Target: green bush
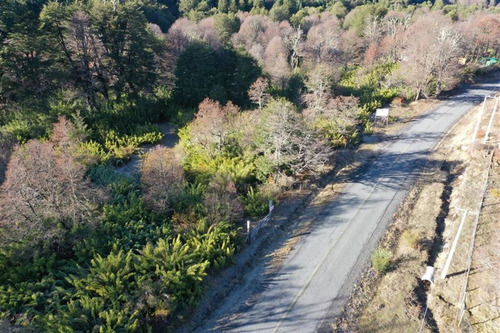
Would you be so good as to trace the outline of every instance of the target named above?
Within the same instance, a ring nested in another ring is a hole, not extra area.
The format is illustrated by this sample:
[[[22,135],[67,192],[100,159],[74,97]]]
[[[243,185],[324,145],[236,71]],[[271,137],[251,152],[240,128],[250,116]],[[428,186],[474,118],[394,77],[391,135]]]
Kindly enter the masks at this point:
[[[392,253],[390,251],[383,248],[378,248],[373,254],[371,260],[373,269],[378,273],[382,273],[386,272],[390,265],[392,257]]]
[[[14,135],[19,142],[23,143],[31,139],[42,137],[46,137],[51,131],[53,122],[55,122],[56,118],[42,113],[38,113],[31,110],[24,110],[17,112],[13,112],[13,114],[1,128],[1,130]]]
[[[240,200],[244,206],[245,215],[252,217],[257,217],[266,215],[268,213],[269,205],[269,200],[271,200],[271,196],[267,194],[263,193],[259,191],[255,191],[253,187],[251,187],[245,196],[240,196]]]
[[[149,143],[151,144],[158,143],[162,140],[163,136],[157,127],[153,125],[138,126],[136,134],[128,135],[121,135],[112,130],[101,133],[102,140],[98,141],[90,140],[81,144],[76,153],[91,166],[100,162],[105,163],[110,162],[116,165],[120,165],[129,160],[137,151],[140,145]]]
[[[112,130],[121,135],[126,134],[130,135],[135,133],[139,126],[158,122],[163,118],[167,117],[164,113],[168,108],[169,93],[162,90],[157,90],[157,96],[138,96],[134,98],[130,96],[124,95],[119,100],[113,99],[101,102],[100,106],[101,110],[97,113],[90,116],[87,122],[96,133],[105,132]]]
[[[397,64],[391,63],[384,63],[368,68],[362,67],[357,65],[348,67],[343,74],[339,84],[341,92],[345,95],[352,95],[359,98],[362,109],[370,114],[383,105],[391,102],[394,97],[398,95],[398,89],[392,88],[384,88],[379,84],[382,82],[397,68]]]
[[[107,187],[116,198],[122,198],[133,192],[139,191],[139,184],[135,180],[130,177],[120,173],[116,172],[111,166],[105,165],[96,165],[89,170],[89,175],[92,181],[98,185]]]
[[[176,197],[172,199],[171,206],[175,212],[181,213],[184,212],[188,212],[194,209],[199,213],[201,209],[200,205],[202,204],[203,200],[204,193],[207,186],[201,183],[194,183],[192,184],[186,183],[183,189]]]

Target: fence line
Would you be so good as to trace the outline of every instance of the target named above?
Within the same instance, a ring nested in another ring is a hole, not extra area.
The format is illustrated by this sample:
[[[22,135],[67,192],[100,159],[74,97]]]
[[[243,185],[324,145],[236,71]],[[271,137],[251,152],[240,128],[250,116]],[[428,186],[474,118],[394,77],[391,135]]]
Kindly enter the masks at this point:
[[[480,203],[478,209],[478,213],[476,216],[474,227],[469,250],[467,264],[467,270],[463,287],[461,292],[459,308],[458,321],[458,325],[459,327],[464,317],[465,312],[466,308],[466,298],[468,282],[475,245],[475,240],[480,217],[480,213],[484,202],[485,196],[488,186],[489,176],[493,162],[494,151],[492,149],[489,163],[486,172],[486,178],[483,187]]]
[[[252,228],[251,223],[248,219],[247,224],[247,234],[246,241],[247,243],[251,243],[257,236],[261,228],[262,228],[268,224],[272,219],[272,213],[274,209],[274,205],[272,200],[270,200],[269,203],[269,212],[264,218],[259,221],[258,221],[256,226]]]

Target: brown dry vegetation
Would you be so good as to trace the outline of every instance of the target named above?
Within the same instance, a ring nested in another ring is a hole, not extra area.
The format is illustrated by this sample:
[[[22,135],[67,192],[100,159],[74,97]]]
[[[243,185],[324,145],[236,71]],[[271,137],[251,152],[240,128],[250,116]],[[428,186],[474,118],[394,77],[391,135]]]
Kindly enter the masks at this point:
[[[454,332],[458,330],[472,330],[476,332],[498,332],[500,328],[500,310],[499,306],[500,288],[498,281],[500,274],[500,263],[497,258],[500,248],[500,234],[498,230],[498,219],[500,215],[499,199],[495,190],[499,187],[500,171],[497,161],[498,151],[489,175],[484,201],[481,208],[469,276],[467,276],[467,266],[475,224],[476,215],[468,216],[464,225],[453,260],[444,280],[439,279],[429,294],[429,306],[435,316],[437,326],[440,332]],[[465,153],[468,162],[467,170],[461,178],[456,190],[452,196],[450,204],[454,207],[459,207],[472,211],[477,211],[481,201],[481,196],[487,175],[487,169],[491,159],[488,147],[476,144],[474,148]],[[461,216],[455,209],[456,213],[446,219],[446,229],[443,235],[444,243],[443,250],[438,258],[436,266],[442,268],[448,255],[451,244],[458,228]],[[466,311],[462,321],[459,320],[461,297],[464,287],[467,292],[465,305]],[[473,131],[477,114],[468,124],[468,128],[463,131],[468,139]],[[498,131],[500,124],[497,118],[492,135],[498,145]],[[490,113],[486,112],[483,123],[485,129]],[[478,131],[478,137],[482,139],[485,131]],[[491,109],[493,105],[489,102],[487,109]],[[456,142],[457,147],[461,142]]]
[[[434,223],[439,213],[441,204],[440,197],[444,188],[441,176],[437,178],[411,192],[410,197],[414,202],[407,201],[404,205],[404,212],[400,214],[392,228],[393,233],[406,235],[410,232],[418,233],[418,239],[414,242],[408,242],[408,237],[397,237],[400,239],[387,239],[386,243],[394,243],[392,250],[394,254],[389,272],[382,276],[378,282],[378,288],[374,296],[367,304],[359,320],[359,331],[369,332],[408,331],[417,332],[419,327],[419,317],[422,310],[415,289],[418,279],[423,273],[422,269],[425,265],[428,256],[426,244],[432,239],[435,229]]]
[[[485,147],[465,148],[464,144],[468,143],[473,132],[479,108],[465,116],[450,133],[430,159],[423,176],[410,192],[398,212],[381,245],[394,253],[390,270],[380,277],[371,270],[366,272],[345,310],[345,317],[333,325],[333,329],[339,331],[380,332],[428,331],[455,332],[471,324],[475,332],[498,332],[500,321],[499,295],[500,289],[497,278],[500,274],[498,255],[500,248],[500,233],[498,229],[500,182],[500,165],[496,162],[490,174],[489,184],[480,218],[470,276],[467,286],[466,319],[460,328],[456,326],[457,306],[465,279],[468,254],[474,223],[474,215],[467,218],[447,279],[441,280],[440,275],[461,218],[459,207],[474,210],[478,208],[485,179],[485,172],[491,156],[486,153]],[[436,258],[435,285],[429,286],[422,283],[421,278],[428,264],[432,264]],[[442,240],[436,233],[439,222],[444,229]],[[496,137],[500,124],[497,120],[495,124],[497,130],[491,134]],[[428,309],[424,323],[422,320],[426,305]],[[484,137],[484,131],[479,131],[478,138]],[[486,119],[482,125],[488,124]]]
[[[472,269],[474,269],[469,278],[467,300],[467,309],[469,312],[469,319],[476,332],[496,332],[500,331],[500,293],[498,279],[500,275],[500,262],[499,258],[500,248],[500,196],[498,195],[500,187],[500,165],[496,162],[492,169],[490,177],[490,187],[486,195],[478,227],[478,231]]]

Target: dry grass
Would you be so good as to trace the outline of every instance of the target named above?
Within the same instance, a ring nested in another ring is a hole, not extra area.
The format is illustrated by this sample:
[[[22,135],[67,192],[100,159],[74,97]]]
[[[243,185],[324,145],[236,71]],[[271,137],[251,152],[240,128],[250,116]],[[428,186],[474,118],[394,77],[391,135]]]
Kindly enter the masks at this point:
[[[439,279],[428,295],[429,299],[428,303],[433,313],[440,332],[456,332],[470,324],[475,332],[500,332],[500,286],[498,282],[500,271],[498,256],[500,249],[500,233],[498,233],[498,218],[500,214],[499,200],[495,195],[495,186],[487,191],[480,217],[471,272],[467,285],[466,316],[462,326],[458,326],[459,301],[466,278],[467,264],[475,219],[474,215],[467,217],[446,280]],[[476,145],[465,151],[458,148],[465,142],[469,142],[477,115],[477,111],[468,115],[469,120],[456,130],[457,134],[452,143],[456,148],[456,152],[461,151],[462,158],[467,162],[467,168],[463,176],[456,180],[450,204],[454,209],[445,221],[444,245],[436,264],[439,269],[443,267],[462,215],[456,208],[462,208],[477,212],[481,199],[481,195],[486,177],[485,172],[490,160],[490,156],[486,154],[486,147],[482,145]],[[500,177],[498,164],[491,170],[489,184],[498,184]],[[500,123],[495,123],[496,129],[500,128]],[[438,270],[437,274],[442,273]]]
[[[407,246],[410,250],[417,249],[418,249],[421,243],[422,238],[420,233],[416,230],[405,230],[402,234],[402,236],[401,236],[403,244]]]
[[[474,270],[469,279],[467,299],[467,307],[469,314],[469,319],[476,332],[500,332],[500,285],[497,278],[500,277],[500,260],[499,256],[500,250],[500,204],[499,200],[492,191],[487,191],[479,223],[476,241],[477,245],[474,254],[472,267]],[[492,185],[500,183],[500,165],[495,165],[491,172],[489,181]]]
[[[444,265],[443,261],[458,225],[461,216],[456,206],[472,209],[477,206],[478,197],[484,180],[484,164],[488,157],[482,150],[465,149],[464,142],[470,141],[479,107],[464,118],[446,138],[430,159],[436,161],[447,161],[451,169],[446,172],[440,170],[440,165],[435,165],[428,169],[423,178],[412,190],[401,207],[397,217],[388,232],[385,241],[387,246],[392,247],[394,254],[393,261],[397,263],[389,272],[379,278],[369,279],[364,283],[362,295],[365,299],[357,324],[350,327],[361,332],[392,332],[419,331],[423,310],[416,293],[419,282],[428,260],[428,256],[436,230],[436,221],[443,207],[441,200],[448,174],[456,176],[450,185],[453,190],[450,199],[450,211],[445,221],[444,248],[435,266],[438,270],[435,275],[436,283],[425,296],[434,321],[440,332],[456,332],[458,328],[454,324],[457,312],[456,306],[463,283],[463,264],[452,265],[449,273],[454,274],[444,282],[439,280],[440,269]],[[468,294],[469,316],[475,331],[488,332],[499,332],[500,304],[498,277],[500,273],[498,254],[500,250],[500,234],[498,221],[500,205],[498,198],[500,190],[491,189],[485,203],[489,201],[494,212],[482,214],[490,218],[485,224],[481,219],[477,239],[477,253],[474,258],[484,258],[478,261],[474,259]],[[460,242],[454,262],[465,263],[470,237]],[[467,227],[473,225],[474,216],[469,216],[466,222]],[[471,235],[471,227],[464,229],[463,234]],[[496,184],[500,183],[500,179],[495,179]],[[426,324],[425,330],[431,330]],[[468,171],[463,175],[466,166]]]
[[[360,332],[417,332],[420,324],[419,318],[422,311],[414,291],[418,281],[425,270],[425,263],[427,259],[426,246],[409,246],[407,238],[399,235],[410,235],[412,245],[417,237],[421,243],[434,237],[435,220],[440,210],[440,202],[439,198],[444,188],[443,183],[437,180],[416,187],[412,190],[403,204],[394,223],[389,232],[394,238],[388,237],[386,242],[391,243],[394,249],[393,268],[380,278],[372,295],[366,295],[371,298],[365,306],[359,319],[358,326]]]

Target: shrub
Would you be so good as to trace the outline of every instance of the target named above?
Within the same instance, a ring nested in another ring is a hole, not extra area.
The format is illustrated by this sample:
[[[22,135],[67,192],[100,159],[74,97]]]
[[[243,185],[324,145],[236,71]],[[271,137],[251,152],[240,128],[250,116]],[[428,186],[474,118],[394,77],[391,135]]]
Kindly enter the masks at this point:
[[[420,242],[421,236],[419,232],[415,230],[405,230],[402,234],[402,239],[405,245],[406,245],[411,248],[417,248]]]
[[[12,119],[11,119],[2,126],[2,130],[15,136],[18,141],[23,143],[34,138],[45,137],[50,132],[51,126],[55,119],[47,114],[37,113],[31,110],[22,110],[22,111],[13,113]]]
[[[165,147],[157,146],[148,153],[144,159],[142,167],[142,187],[144,194],[144,199],[148,206],[153,208],[157,211],[162,212],[169,210],[170,201],[180,192],[184,181],[184,173],[177,155],[170,149]]]
[[[120,164],[131,158],[141,144],[150,143],[157,143],[161,141],[163,135],[158,131],[152,131],[146,132],[148,127],[139,128],[138,134],[120,136],[117,132],[110,130],[103,135],[104,138],[103,147],[110,159],[116,164]]]
[[[244,211],[246,216],[256,217],[265,215],[268,213],[269,205],[269,200],[271,200],[271,196],[267,194],[263,193],[259,191],[255,191],[252,186],[245,196],[240,196],[240,200],[244,206]]]
[[[111,166],[107,165],[96,165],[90,169],[88,173],[91,180],[98,185],[102,186],[107,187],[116,198],[121,198],[139,189],[138,183],[130,177],[120,173],[116,172]]]
[[[184,187],[175,198],[171,201],[171,206],[175,212],[179,213],[183,213],[188,212],[194,208],[200,207],[203,200],[203,195],[206,190],[206,186],[201,183],[194,183],[192,184],[186,183]]]
[[[392,254],[390,251],[383,248],[378,248],[373,254],[371,260],[373,269],[378,273],[382,273],[386,272],[389,267],[392,258]]]
[[[137,151],[141,144],[152,144],[159,143],[163,137],[157,126],[151,125],[138,126],[135,134],[129,135],[121,135],[113,130],[107,131],[101,131],[100,140],[92,140],[81,143],[76,152],[80,159],[87,165],[93,165],[100,162],[105,163],[110,162],[116,165],[121,164],[130,159]]]
[[[215,224],[222,221],[231,222],[236,221],[242,217],[243,213],[243,207],[238,196],[237,190],[235,185],[228,174],[217,173],[219,174],[214,175],[208,185],[203,202],[204,212],[210,224]]]

